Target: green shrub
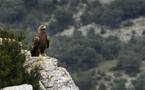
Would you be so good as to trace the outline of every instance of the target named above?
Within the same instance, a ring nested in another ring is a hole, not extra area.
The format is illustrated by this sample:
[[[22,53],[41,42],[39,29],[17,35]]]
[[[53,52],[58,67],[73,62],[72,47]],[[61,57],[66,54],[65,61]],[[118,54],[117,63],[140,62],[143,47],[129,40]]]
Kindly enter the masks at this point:
[[[134,31],[133,29],[131,33],[133,34],[131,35],[133,35],[137,34],[136,33],[135,29]]]
[[[142,35],[145,35],[145,29],[142,33]]]
[[[126,71],[126,73],[134,73],[132,72],[136,73],[134,72],[139,72],[141,61],[141,59],[139,55],[137,55],[139,54],[135,52],[130,50],[131,51],[125,50],[123,51],[121,51],[119,57],[118,56],[119,61],[117,65],[119,67]]]
[[[52,21],[49,25],[48,27],[50,35],[54,35],[63,31],[65,31],[63,30],[67,27],[60,26],[58,22],[59,21]]]
[[[57,3],[60,5],[67,5],[68,4],[68,0],[62,0]]]
[[[114,76],[117,77],[121,77],[122,75],[122,73],[118,72],[114,73]]]
[[[136,77],[137,75],[137,73],[133,73],[129,74],[129,77]]]
[[[101,80],[103,78],[101,76],[97,76],[96,79],[97,80]]]
[[[125,84],[126,80],[123,79],[119,80],[115,79],[117,80],[114,80],[114,84],[115,83],[111,89],[112,90],[127,90],[125,86]]]
[[[102,34],[105,34],[105,30],[103,29],[102,28],[100,33]]]
[[[101,83],[98,90],[106,90],[108,88],[102,83]]]
[[[55,5],[53,1],[54,0],[38,0],[38,6],[41,11],[47,12],[51,12],[55,9]]]
[[[98,70],[97,74],[101,74],[101,70]]]
[[[125,83],[126,81],[126,79],[114,79],[114,83],[116,84],[121,83]]]
[[[145,72],[142,72],[144,73],[140,73],[142,74],[136,79],[135,86],[135,90],[144,90],[145,88]]]
[[[21,49],[22,49],[18,41],[21,41],[25,38],[23,36],[21,33],[17,35],[12,32],[8,32],[7,30],[0,30],[0,36],[1,38],[9,38],[17,40],[17,41],[13,41],[9,42],[8,40],[4,40],[4,39],[3,40],[2,44],[0,44],[0,88],[1,88],[14,85],[25,84],[25,83],[32,84],[32,85],[34,89],[35,90],[39,90],[39,81],[40,77],[39,68],[35,68],[30,71],[30,73],[29,74],[25,67],[23,67],[23,65],[25,61],[25,55],[23,54],[21,54]]]
[[[72,25],[74,20],[73,19],[73,13],[71,11],[64,9],[57,9],[54,13],[54,18],[57,19],[58,22],[60,26],[67,27],[67,25]]]
[[[24,23],[24,27],[27,29],[26,27],[28,27],[34,31],[37,32],[38,30],[39,24],[40,26],[40,20],[39,22],[38,18],[34,17],[36,16],[30,15],[26,17]]]
[[[113,78],[110,76],[105,76],[104,79],[105,81],[109,81]]]
[[[32,8],[36,8],[38,4],[38,0],[30,0],[32,1],[28,0],[23,0],[24,5],[26,9],[28,9],[29,12]]]
[[[131,82],[134,86],[136,84],[136,80],[131,80]]]
[[[82,73],[84,72],[80,73],[77,77],[78,78],[74,78],[75,81],[78,86],[79,86],[80,90],[91,90],[89,89],[93,87],[92,81],[94,80],[91,75],[90,73]],[[95,83],[94,82],[94,84],[95,84]]]
[[[129,27],[134,25],[134,23],[130,21],[128,21],[125,23],[124,24],[125,27]]]
[[[100,74],[102,77],[106,76],[106,74],[107,73],[103,72]]]

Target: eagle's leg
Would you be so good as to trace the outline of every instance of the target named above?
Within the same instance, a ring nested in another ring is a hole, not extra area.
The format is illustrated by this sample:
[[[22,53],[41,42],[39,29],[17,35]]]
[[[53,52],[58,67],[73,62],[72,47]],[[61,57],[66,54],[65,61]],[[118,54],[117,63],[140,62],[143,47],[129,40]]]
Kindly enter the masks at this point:
[[[41,53],[39,53],[39,57],[42,57]]]
[[[39,55],[39,57],[42,57],[40,50],[41,49],[38,49]]]
[[[45,54],[47,53],[47,49],[45,49],[44,52],[44,56],[48,56]]]

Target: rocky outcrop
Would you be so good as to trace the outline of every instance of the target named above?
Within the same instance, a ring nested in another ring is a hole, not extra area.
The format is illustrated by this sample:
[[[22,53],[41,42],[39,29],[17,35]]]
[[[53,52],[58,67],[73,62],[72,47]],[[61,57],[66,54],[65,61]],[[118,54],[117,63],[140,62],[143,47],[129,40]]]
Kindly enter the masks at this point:
[[[24,66],[26,66],[28,70],[28,71],[32,69],[35,66],[40,66],[41,70],[40,69],[41,77],[42,77],[40,81],[39,82],[41,90],[79,90],[79,89],[75,84],[70,75],[66,70],[66,69],[62,67],[59,67],[57,66],[57,62],[58,60],[54,58],[48,57],[31,57],[31,55],[29,51],[26,54],[26,62]]]
[[[0,90],[33,90],[32,86],[27,84],[25,84],[23,85],[15,86],[7,87]]]

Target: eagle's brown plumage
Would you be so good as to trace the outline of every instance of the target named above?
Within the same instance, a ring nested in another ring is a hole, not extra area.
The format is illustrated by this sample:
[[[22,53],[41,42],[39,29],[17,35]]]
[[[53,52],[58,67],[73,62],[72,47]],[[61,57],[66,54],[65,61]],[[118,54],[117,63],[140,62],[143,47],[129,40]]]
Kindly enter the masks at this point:
[[[33,37],[31,48],[31,55],[34,56],[38,56],[42,54],[46,55],[47,48],[49,48],[49,36],[48,38],[46,31],[45,33],[46,26],[42,25],[40,26],[39,26],[38,30],[38,34]]]

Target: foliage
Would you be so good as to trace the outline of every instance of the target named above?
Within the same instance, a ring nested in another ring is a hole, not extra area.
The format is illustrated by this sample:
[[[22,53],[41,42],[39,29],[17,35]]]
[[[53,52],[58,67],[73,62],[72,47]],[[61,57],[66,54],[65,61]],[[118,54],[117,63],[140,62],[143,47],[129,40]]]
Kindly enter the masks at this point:
[[[30,28],[34,31],[37,32],[37,28],[39,27],[40,23],[40,22],[37,18],[32,15],[30,15],[26,17],[24,24],[25,27],[29,27]]]
[[[55,3],[54,5],[53,0],[38,0],[38,6],[40,10],[45,12],[49,12],[55,9]]]
[[[38,4],[38,0],[23,0],[24,5],[26,9],[31,10],[32,8],[36,8]]]
[[[41,16],[42,12],[44,17],[41,17],[44,19],[49,13],[49,16],[54,16],[58,21],[58,26],[63,27],[63,29],[74,23],[72,16],[75,15],[78,10],[79,9],[77,8],[82,6],[82,3],[86,4],[85,11],[82,15],[81,18],[81,22],[79,22],[85,24],[83,25],[89,24],[95,22],[96,24],[105,25],[109,26],[113,28],[118,27],[119,25],[122,21],[134,18],[145,15],[145,1],[143,0],[125,0],[127,1],[121,0],[114,0],[108,4],[102,5],[99,0],[90,0],[92,1],[86,0],[60,0],[62,1],[56,0],[30,0],[32,1],[26,0],[1,0],[0,3],[0,14],[1,18],[0,20],[2,23],[6,23],[11,24],[23,21],[27,17],[32,14],[34,17],[38,17],[34,14],[33,10],[37,10],[37,14],[39,14],[38,16]],[[125,25],[125,26],[129,26],[133,24],[131,22],[127,22]],[[63,8],[67,8],[67,10],[65,9]],[[57,29],[58,31],[59,33],[59,29]]]
[[[91,4],[87,4],[87,5],[86,9],[87,8],[85,12],[82,16],[81,19],[84,25],[85,24],[86,24],[94,22],[98,24],[110,26],[110,27],[114,28],[118,26],[119,26],[119,24],[123,21],[131,18],[135,18],[139,16],[143,16],[145,15],[144,10],[145,12],[145,1],[143,0],[125,0],[127,1],[121,0],[115,0],[109,4],[107,6],[107,4],[105,5],[101,5],[98,1],[99,0],[93,0],[95,1],[97,5]],[[131,25],[133,24],[129,22],[127,25]]]
[[[136,73],[136,72],[140,71],[141,61],[144,57],[144,51],[145,43],[144,38],[136,38],[136,42],[132,43],[134,42],[123,43],[116,37],[115,36],[111,36],[107,38],[103,38],[99,35],[95,35],[93,30],[94,29],[90,30],[87,36],[82,36],[81,32],[80,32],[76,30],[71,38],[70,37],[62,36],[56,36],[54,39],[52,36],[51,40],[51,44],[50,46],[51,48],[49,50],[48,55],[51,56],[55,57],[59,59],[59,65],[63,66],[68,69],[71,73],[75,74],[88,71],[91,69],[97,67],[100,62],[108,60],[114,60],[118,59],[117,66],[116,68],[124,70],[128,74]],[[96,83],[92,83],[93,81],[94,80],[96,81],[98,81],[103,78],[99,76],[98,75],[95,79],[93,77],[95,77],[92,75],[89,76],[91,77],[88,81],[84,81],[85,76],[84,78],[82,74],[81,73],[81,77],[77,76],[74,77],[80,77],[76,79],[76,83],[84,82],[83,83],[77,85],[83,89],[87,87],[86,86],[87,83],[89,85],[86,89],[90,90],[94,87]],[[119,87],[125,88],[124,87],[124,83],[121,83],[116,85],[113,87],[117,89],[115,90],[120,90]],[[118,73],[115,75],[120,77],[123,74]],[[86,74],[89,73],[91,72],[87,72]],[[91,81],[89,80],[93,79],[93,80]],[[91,84],[93,85],[90,86],[90,83]],[[101,76],[103,75],[102,73]]]
[[[52,35],[52,36],[56,34],[57,33],[62,32],[64,29],[64,27],[59,25],[58,21],[52,21],[49,25],[48,27],[50,35]]]
[[[64,5],[68,4],[68,0],[62,0],[58,2],[58,4],[63,6]]]
[[[73,15],[71,11],[64,9],[57,9],[54,13],[54,18],[56,18],[60,26],[66,27],[66,25],[72,25],[73,23]]]
[[[88,73],[84,72],[78,72],[76,78],[74,78],[74,79],[76,83],[76,85],[78,85],[80,90],[90,90],[90,89],[94,90],[96,85],[97,85],[97,80],[92,78],[92,75],[95,75],[91,73],[93,72],[88,72],[90,73],[86,72]],[[94,86],[93,87],[93,85],[94,85]]]
[[[16,34],[15,34],[11,31],[10,33],[7,29],[7,27],[4,27],[2,31],[2,29],[0,29],[0,37],[2,38],[6,38],[15,39],[15,40],[20,42],[25,39],[25,36],[23,31],[21,31]]]
[[[137,55],[138,54],[132,51],[123,50],[125,51],[121,51],[119,57],[118,55],[119,62],[118,63],[118,67],[122,68],[123,69],[128,73],[137,72],[139,71],[141,62],[141,58]]]
[[[134,25],[134,23],[130,21],[128,21],[123,24],[125,27],[129,27]]]
[[[144,90],[145,88],[144,83],[145,85],[145,73],[144,72],[142,73],[141,74],[137,79],[135,83],[135,90]]]
[[[145,35],[145,29],[142,33],[142,35]]]
[[[55,17],[56,21],[51,21],[48,27],[50,31],[49,33],[52,35],[53,35],[60,32],[64,31],[64,29],[66,29],[71,25],[74,23],[73,16],[72,12],[70,10],[62,9],[58,9],[54,11],[54,19]]]
[[[58,36],[53,39],[51,43],[52,48],[48,50],[52,51],[48,53],[50,56],[57,57],[60,61],[62,65],[62,62],[65,66],[63,67],[67,67],[69,70],[70,71],[82,70],[84,71],[97,66],[97,64],[101,62],[101,61],[114,59],[115,58],[117,57],[119,52],[121,48],[121,44],[118,38],[114,37],[109,37],[105,39],[104,39],[100,36],[99,35],[95,35],[93,32],[89,32],[87,37],[82,36],[80,32],[76,31],[75,30],[73,37],[71,38],[63,36]]]
[[[24,8],[23,1],[21,0],[7,0],[3,1],[3,4],[1,5],[0,12],[1,10],[0,15],[1,16],[0,21],[4,23],[9,23],[7,24],[12,23],[14,23],[22,20],[26,13],[25,6]]]
[[[52,35],[62,31],[67,28],[71,25],[76,25],[77,23],[73,17],[75,15],[77,15],[77,12],[84,8],[86,8],[83,10],[85,10],[80,18],[81,18],[81,21],[79,23],[86,25],[91,23],[95,23],[101,25],[106,25],[112,28],[114,28],[118,27],[121,22],[129,19],[136,18],[140,16],[144,16],[145,14],[145,1],[143,0],[125,0],[127,1],[121,0],[114,0],[108,4],[103,4],[98,0],[90,0],[92,1],[86,0],[30,0],[32,1],[26,0],[1,0],[0,3],[0,14],[1,18],[0,21],[3,23],[18,25],[16,23],[22,22],[20,24],[22,27],[24,23],[25,27],[29,27],[29,26],[26,21],[25,23],[26,20],[29,21],[28,19],[29,15],[34,17],[32,21],[36,22],[36,23],[40,21],[40,22],[46,20],[44,21],[49,21],[50,18],[45,18],[49,16],[49,17],[57,19],[57,23],[56,21],[54,25],[54,22],[50,23],[51,24],[50,27],[55,27],[54,29],[50,28],[50,30],[51,30],[55,29]],[[130,26],[134,23],[130,22],[127,22],[123,25],[128,26]],[[87,5],[84,7],[83,4]],[[104,31],[101,32],[104,33]]]
[[[103,41],[102,52],[103,56],[108,60],[110,60],[114,58],[117,58],[115,57],[119,55],[118,54],[121,49],[121,42],[120,41],[117,37],[111,36],[107,38],[106,38],[104,42]],[[111,42],[110,43],[110,41],[111,41]]]
[[[21,49],[22,49],[18,41],[22,41],[24,39],[24,35],[21,33],[17,35],[12,32],[8,32],[7,30],[0,30],[0,37],[4,39],[3,40],[1,45],[0,43],[0,83],[1,81],[0,88],[2,88],[7,86],[23,84],[25,83],[32,84],[35,90],[39,90],[39,80],[40,78],[39,69],[37,68],[31,70],[30,75],[27,71],[25,67],[23,67],[23,65],[25,61],[25,55],[21,53]],[[12,41],[6,40],[3,38],[8,38],[14,39],[17,41]]]
[[[106,90],[108,88],[102,83],[101,82],[99,89],[97,90]]]
[[[115,85],[110,89],[113,90],[127,90],[125,86],[125,81],[126,80],[122,79],[117,82],[119,83],[115,83]]]
[[[127,21],[122,25],[126,26],[130,26],[134,24],[127,19],[133,19],[145,15],[145,0],[114,0],[108,4],[103,4],[98,1],[100,0],[0,0],[0,16],[1,16],[0,20],[2,24],[6,23],[11,24],[10,27],[16,26],[16,28],[21,26],[25,29],[27,29],[27,40],[30,45],[30,37],[32,38],[33,34],[36,34],[38,26],[45,21],[45,23],[49,25],[48,28],[49,35],[52,35],[48,55],[55,57],[59,59],[59,65],[66,67],[69,71],[74,73],[83,71],[83,72],[96,67],[100,62],[108,60],[114,60],[119,59],[116,69],[122,69],[128,73],[138,72],[140,67],[140,62],[145,59],[145,43],[144,38],[136,38],[134,34],[130,41],[126,43],[120,41],[117,37],[113,36],[107,37],[109,38],[104,38],[99,35],[95,35],[93,30],[89,32],[86,37],[82,36],[81,33],[76,30],[74,34],[71,38],[64,36],[55,36],[55,34],[62,32],[70,26],[74,26],[79,23],[78,27],[79,29],[81,25],[85,25],[93,23],[99,24],[101,27],[105,25],[114,28],[118,27],[122,21]],[[77,82],[82,90],[89,90],[94,87],[96,83],[92,83],[92,75],[89,75],[89,81],[86,76],[81,75]],[[0,32],[0,37],[5,38],[13,38],[20,41],[24,39],[22,32],[16,35],[10,32],[4,31]],[[80,14],[77,12],[85,10],[86,11],[82,12],[81,21],[75,23],[75,18],[72,16]],[[116,85],[113,90],[119,89],[118,87],[122,86],[124,90],[124,83],[119,83],[121,84]],[[8,55],[2,58],[6,58],[10,64],[11,62]],[[105,33],[105,30],[102,27],[101,35]],[[98,79],[102,79],[102,77],[98,77]],[[36,79],[32,79],[30,80],[36,82],[32,80],[38,80]],[[27,77],[31,75],[26,74]],[[88,74],[83,74],[86,75]]]

